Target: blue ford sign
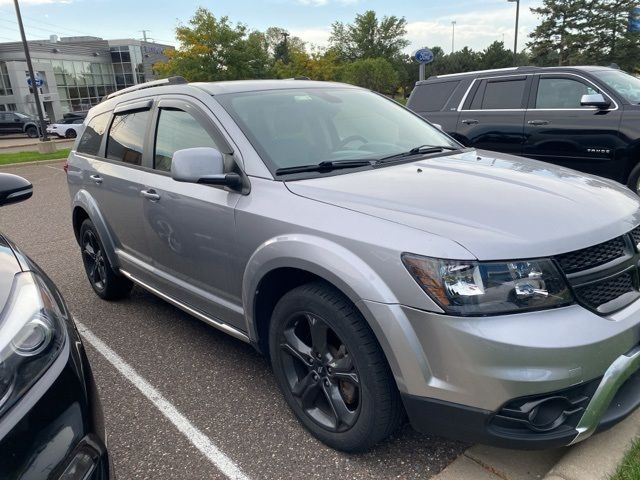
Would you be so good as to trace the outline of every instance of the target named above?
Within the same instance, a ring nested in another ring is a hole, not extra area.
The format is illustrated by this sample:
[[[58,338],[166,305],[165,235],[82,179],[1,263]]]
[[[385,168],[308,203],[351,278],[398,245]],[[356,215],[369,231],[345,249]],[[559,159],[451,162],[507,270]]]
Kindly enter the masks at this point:
[[[40,88],[41,87],[44,85],[44,80],[37,74],[34,76],[36,77],[35,79],[36,87]],[[27,78],[27,83],[30,88],[32,85],[32,81],[30,77]]]
[[[427,64],[433,61],[434,57],[433,52],[427,48],[423,48],[416,51],[413,56],[416,61],[422,64]]]
[[[640,32],[640,5],[633,8],[630,14],[629,19],[628,32]]]

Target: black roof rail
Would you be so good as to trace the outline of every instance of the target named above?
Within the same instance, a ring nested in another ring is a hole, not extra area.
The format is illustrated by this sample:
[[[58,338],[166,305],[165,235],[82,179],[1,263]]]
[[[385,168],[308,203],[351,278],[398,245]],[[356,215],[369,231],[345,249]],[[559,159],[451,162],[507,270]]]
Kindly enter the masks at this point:
[[[147,82],[122,89],[112,93],[105,98],[109,99],[128,93],[148,88],[171,85],[187,84],[188,82],[184,77],[178,76],[174,76],[163,79],[154,81]]]

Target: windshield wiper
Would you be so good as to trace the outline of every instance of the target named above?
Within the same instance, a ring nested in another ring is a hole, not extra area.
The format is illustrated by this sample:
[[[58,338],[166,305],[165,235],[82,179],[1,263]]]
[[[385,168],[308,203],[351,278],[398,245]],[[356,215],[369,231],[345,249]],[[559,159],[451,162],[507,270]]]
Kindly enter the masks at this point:
[[[324,161],[317,164],[304,165],[280,168],[275,171],[276,175],[310,172],[327,172],[333,170],[369,166],[373,164],[373,160],[358,159],[354,160],[346,160]]]
[[[440,153],[446,150],[453,151],[459,150],[459,147],[455,147],[446,145],[422,145],[409,150],[409,151],[396,154],[381,158],[378,161],[378,163],[383,163],[401,158],[403,158],[418,155],[422,155],[436,153]]]

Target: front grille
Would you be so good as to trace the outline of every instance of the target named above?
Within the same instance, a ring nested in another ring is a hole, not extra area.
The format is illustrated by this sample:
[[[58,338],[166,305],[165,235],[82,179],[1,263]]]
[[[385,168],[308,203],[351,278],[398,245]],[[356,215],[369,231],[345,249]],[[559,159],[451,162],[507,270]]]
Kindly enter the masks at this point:
[[[625,242],[621,236],[612,240],[590,247],[558,256],[557,259],[563,271],[567,274],[603,265],[625,255]],[[640,230],[638,233],[640,239]]]
[[[640,241],[640,226],[627,234],[597,245],[560,255],[555,258],[570,283],[577,301],[584,306],[602,315],[607,315],[618,309],[622,308],[640,297],[638,264],[640,264],[640,252],[638,248]]]
[[[576,289],[576,295],[588,306],[593,309],[597,309],[601,306],[627,293],[635,291],[634,280],[631,272],[626,272],[611,279],[581,287]]]

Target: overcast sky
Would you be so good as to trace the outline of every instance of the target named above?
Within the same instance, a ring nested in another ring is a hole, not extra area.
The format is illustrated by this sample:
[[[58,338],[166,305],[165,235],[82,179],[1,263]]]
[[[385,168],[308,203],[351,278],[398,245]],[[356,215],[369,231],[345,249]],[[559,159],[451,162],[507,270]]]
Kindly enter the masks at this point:
[[[455,20],[455,46],[457,50],[466,45],[479,50],[496,40],[504,40],[509,49],[513,46],[515,4],[506,0],[239,0],[57,0],[20,0],[28,39],[48,38],[52,33],[60,36],[91,35],[106,38],[138,38],[142,36],[141,29],[147,29],[149,36],[159,42],[175,44],[174,29],[181,22],[187,22],[198,5],[208,8],[217,16],[228,15],[233,22],[241,22],[253,29],[263,30],[271,26],[284,27],[310,44],[326,46],[331,24],[337,20],[350,23],[356,14],[371,9],[382,15],[404,16],[408,22],[408,38],[411,42],[410,51],[422,46],[441,45],[447,53],[451,50],[452,32],[451,22]],[[0,42],[19,40],[12,0],[0,0]],[[519,45],[523,47],[529,34],[538,21],[528,8],[540,4],[540,0],[521,0],[520,33]]]

